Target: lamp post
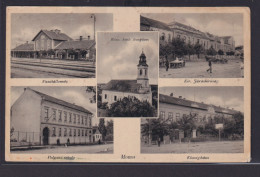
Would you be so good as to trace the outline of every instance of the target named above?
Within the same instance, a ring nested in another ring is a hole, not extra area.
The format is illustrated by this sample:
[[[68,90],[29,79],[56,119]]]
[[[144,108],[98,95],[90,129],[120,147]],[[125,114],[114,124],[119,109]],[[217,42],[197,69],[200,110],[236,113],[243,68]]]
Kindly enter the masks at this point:
[[[91,14],[91,18],[93,18],[94,22],[94,41],[95,39],[95,25],[96,19],[95,14]]]

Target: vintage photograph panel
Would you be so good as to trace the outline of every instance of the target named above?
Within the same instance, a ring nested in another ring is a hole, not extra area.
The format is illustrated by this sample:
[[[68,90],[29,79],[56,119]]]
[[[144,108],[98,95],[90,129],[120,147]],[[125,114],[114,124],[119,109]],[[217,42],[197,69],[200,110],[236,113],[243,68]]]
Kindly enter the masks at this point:
[[[158,102],[157,104],[158,94],[158,61],[159,57],[158,32],[99,32],[97,35],[97,49],[98,53],[97,58],[97,84],[98,82],[97,91],[97,117],[157,117]]]
[[[160,39],[160,66],[159,74],[160,78],[244,78],[244,53],[243,14],[237,13],[143,13],[140,17],[140,31],[159,31]]]
[[[113,31],[113,13],[99,13],[95,14],[81,13],[11,13],[11,57],[10,61],[11,67],[11,78],[95,78],[96,58],[96,38],[95,33],[98,31]]]
[[[11,87],[11,100],[10,135],[10,152],[13,154],[58,154],[89,153],[113,153],[113,119],[98,119],[96,116],[96,87],[75,87],[71,86],[67,87],[22,87]]]
[[[244,91],[243,87],[239,86],[226,86],[224,87],[220,86],[218,87],[163,87],[159,89],[159,118],[145,119],[141,119],[141,153],[177,153],[181,154],[186,153],[244,153],[244,99],[243,95]]]

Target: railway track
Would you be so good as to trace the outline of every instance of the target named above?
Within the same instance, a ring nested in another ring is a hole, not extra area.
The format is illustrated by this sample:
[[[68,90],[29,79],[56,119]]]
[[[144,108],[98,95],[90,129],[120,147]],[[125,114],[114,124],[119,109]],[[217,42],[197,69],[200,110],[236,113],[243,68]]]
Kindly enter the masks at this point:
[[[38,73],[35,75],[44,75],[44,73],[48,74],[49,73],[59,75],[66,77],[66,76],[73,77],[87,78],[91,78],[95,77],[95,67],[93,63],[81,61],[71,61],[53,60],[49,60],[41,59],[43,60],[37,59],[12,59],[11,62],[11,68],[18,69],[29,72],[33,72]]]

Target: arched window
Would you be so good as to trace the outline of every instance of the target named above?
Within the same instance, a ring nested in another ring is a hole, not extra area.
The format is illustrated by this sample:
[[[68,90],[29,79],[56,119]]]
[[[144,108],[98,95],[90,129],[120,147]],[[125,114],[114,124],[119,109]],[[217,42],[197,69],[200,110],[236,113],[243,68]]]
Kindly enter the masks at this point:
[[[162,33],[161,40],[163,40],[164,42],[165,38],[165,33]]]

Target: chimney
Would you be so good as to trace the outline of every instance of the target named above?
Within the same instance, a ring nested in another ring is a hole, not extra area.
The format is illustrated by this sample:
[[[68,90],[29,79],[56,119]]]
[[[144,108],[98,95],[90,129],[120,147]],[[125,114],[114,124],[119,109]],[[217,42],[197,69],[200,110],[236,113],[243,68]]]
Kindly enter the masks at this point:
[[[171,93],[170,96],[173,97],[173,93]]]
[[[90,40],[90,36],[88,34],[88,40]]]
[[[81,35],[79,39],[81,42],[83,38],[82,37]]]
[[[56,29],[53,31],[57,34],[60,34],[60,30]]]
[[[180,99],[182,99],[182,96],[179,96]]]

